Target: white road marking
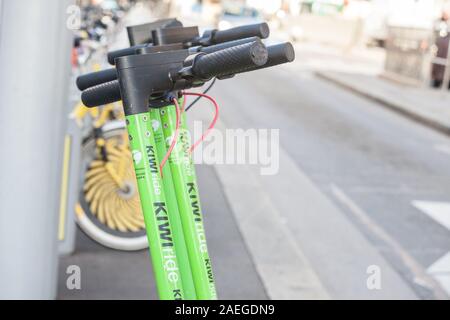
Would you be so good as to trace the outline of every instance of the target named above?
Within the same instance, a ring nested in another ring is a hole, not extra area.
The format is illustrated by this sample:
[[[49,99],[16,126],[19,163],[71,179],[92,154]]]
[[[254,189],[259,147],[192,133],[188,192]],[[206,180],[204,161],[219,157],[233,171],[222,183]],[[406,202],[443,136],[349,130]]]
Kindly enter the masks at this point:
[[[426,214],[438,223],[450,230],[450,203],[446,202],[417,201],[416,201],[413,201],[412,204],[418,209]],[[450,295],[450,252],[447,253],[432,264],[432,265],[428,267],[427,272],[429,274],[437,281],[446,292]]]
[[[427,269],[427,273],[434,277],[440,284],[443,289],[450,295],[450,252],[449,252],[436,261]]]
[[[446,202],[442,202],[420,201],[413,201],[412,204],[418,209],[426,214],[434,220],[443,226],[450,230],[450,203]]]
[[[415,277],[414,281],[418,284],[421,284],[433,291],[433,293],[436,299],[449,299],[448,292],[444,292],[439,281],[427,273],[424,269],[402,246],[398,241],[393,238],[382,228],[366,213],[349,197],[340,188],[333,184],[331,186],[331,190],[336,199],[349,209],[350,212],[371,232],[380,239],[386,243],[403,262],[403,263]]]
[[[449,252],[433,263],[427,270],[427,272],[432,273],[438,274],[439,273],[450,273],[450,252]]]
[[[442,144],[438,144],[440,145],[434,145],[434,149],[442,153],[444,153],[448,155],[450,155],[450,146]]]

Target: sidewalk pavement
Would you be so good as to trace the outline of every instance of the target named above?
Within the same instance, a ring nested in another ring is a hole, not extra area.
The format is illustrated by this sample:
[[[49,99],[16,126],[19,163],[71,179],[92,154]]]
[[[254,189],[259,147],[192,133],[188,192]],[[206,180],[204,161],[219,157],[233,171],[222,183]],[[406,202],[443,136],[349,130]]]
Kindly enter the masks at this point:
[[[367,74],[348,73],[332,71],[317,71],[316,75],[323,79],[331,82],[377,102],[416,121],[442,132],[450,135],[450,92],[444,92],[427,88],[410,86],[401,84],[393,80],[390,80],[379,75]]]

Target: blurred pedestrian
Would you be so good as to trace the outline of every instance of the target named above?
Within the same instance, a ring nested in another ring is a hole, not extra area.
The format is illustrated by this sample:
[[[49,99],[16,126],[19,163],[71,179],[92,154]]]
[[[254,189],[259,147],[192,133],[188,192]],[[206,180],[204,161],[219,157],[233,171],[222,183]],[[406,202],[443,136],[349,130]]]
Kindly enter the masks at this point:
[[[435,37],[436,57],[440,58],[447,59],[448,55],[449,45],[450,40],[449,11],[443,11],[441,17],[436,21],[434,29]],[[434,88],[438,88],[442,86],[446,68],[445,65],[433,63],[431,73],[432,85]],[[450,89],[450,82],[448,85]]]

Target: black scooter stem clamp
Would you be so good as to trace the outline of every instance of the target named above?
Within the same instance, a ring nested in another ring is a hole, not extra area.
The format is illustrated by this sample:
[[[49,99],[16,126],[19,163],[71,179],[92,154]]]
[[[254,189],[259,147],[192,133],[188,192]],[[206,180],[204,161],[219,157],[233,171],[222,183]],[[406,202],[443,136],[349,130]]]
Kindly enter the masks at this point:
[[[162,98],[166,92],[172,91],[175,85],[176,79],[172,79],[171,75],[183,68],[184,62],[189,56],[189,50],[178,50],[174,51],[170,51],[136,55],[120,57],[116,59],[116,67],[118,75],[120,90],[123,104],[126,115],[130,115],[148,112],[148,102],[155,99],[158,100]],[[179,86],[184,87],[179,81]],[[185,87],[189,86],[186,82]]]
[[[115,65],[115,60],[120,57],[137,54],[141,50],[147,48],[151,48],[157,46],[172,44],[183,44],[183,48],[187,48],[186,43],[188,43],[194,39],[199,37],[198,27],[171,26],[171,27],[156,28],[156,29],[150,31],[151,35],[152,42],[142,44],[142,43],[127,48],[114,51],[108,53],[108,61],[111,65]]]
[[[151,43],[153,42],[153,38],[152,31],[157,30],[155,29],[162,28],[181,27],[183,26],[181,22],[175,18],[170,18],[166,19],[162,19],[154,21],[150,23],[143,24],[131,26],[127,26],[127,30],[129,41],[131,46],[141,45]]]

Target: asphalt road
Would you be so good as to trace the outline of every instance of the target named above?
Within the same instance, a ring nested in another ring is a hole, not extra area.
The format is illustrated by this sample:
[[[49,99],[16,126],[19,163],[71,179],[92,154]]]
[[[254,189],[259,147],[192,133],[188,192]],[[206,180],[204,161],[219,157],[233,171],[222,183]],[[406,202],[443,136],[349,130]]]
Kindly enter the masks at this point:
[[[238,76],[232,80],[219,82],[212,92],[222,103],[221,117],[234,127],[249,128],[279,128],[281,144],[298,166],[320,189],[330,199],[335,203],[388,261],[420,298],[430,299],[439,296],[429,283],[419,281],[421,270],[425,272],[434,263],[450,251],[450,233],[440,219],[433,219],[423,211],[414,206],[413,201],[438,202],[450,202],[450,138],[405,118],[381,106],[317,78],[308,70],[302,70],[300,60],[297,65]],[[450,213],[437,210],[436,215],[447,215],[447,220]],[[443,264],[446,272],[450,271],[448,261]],[[288,221],[287,226],[302,222]]]

